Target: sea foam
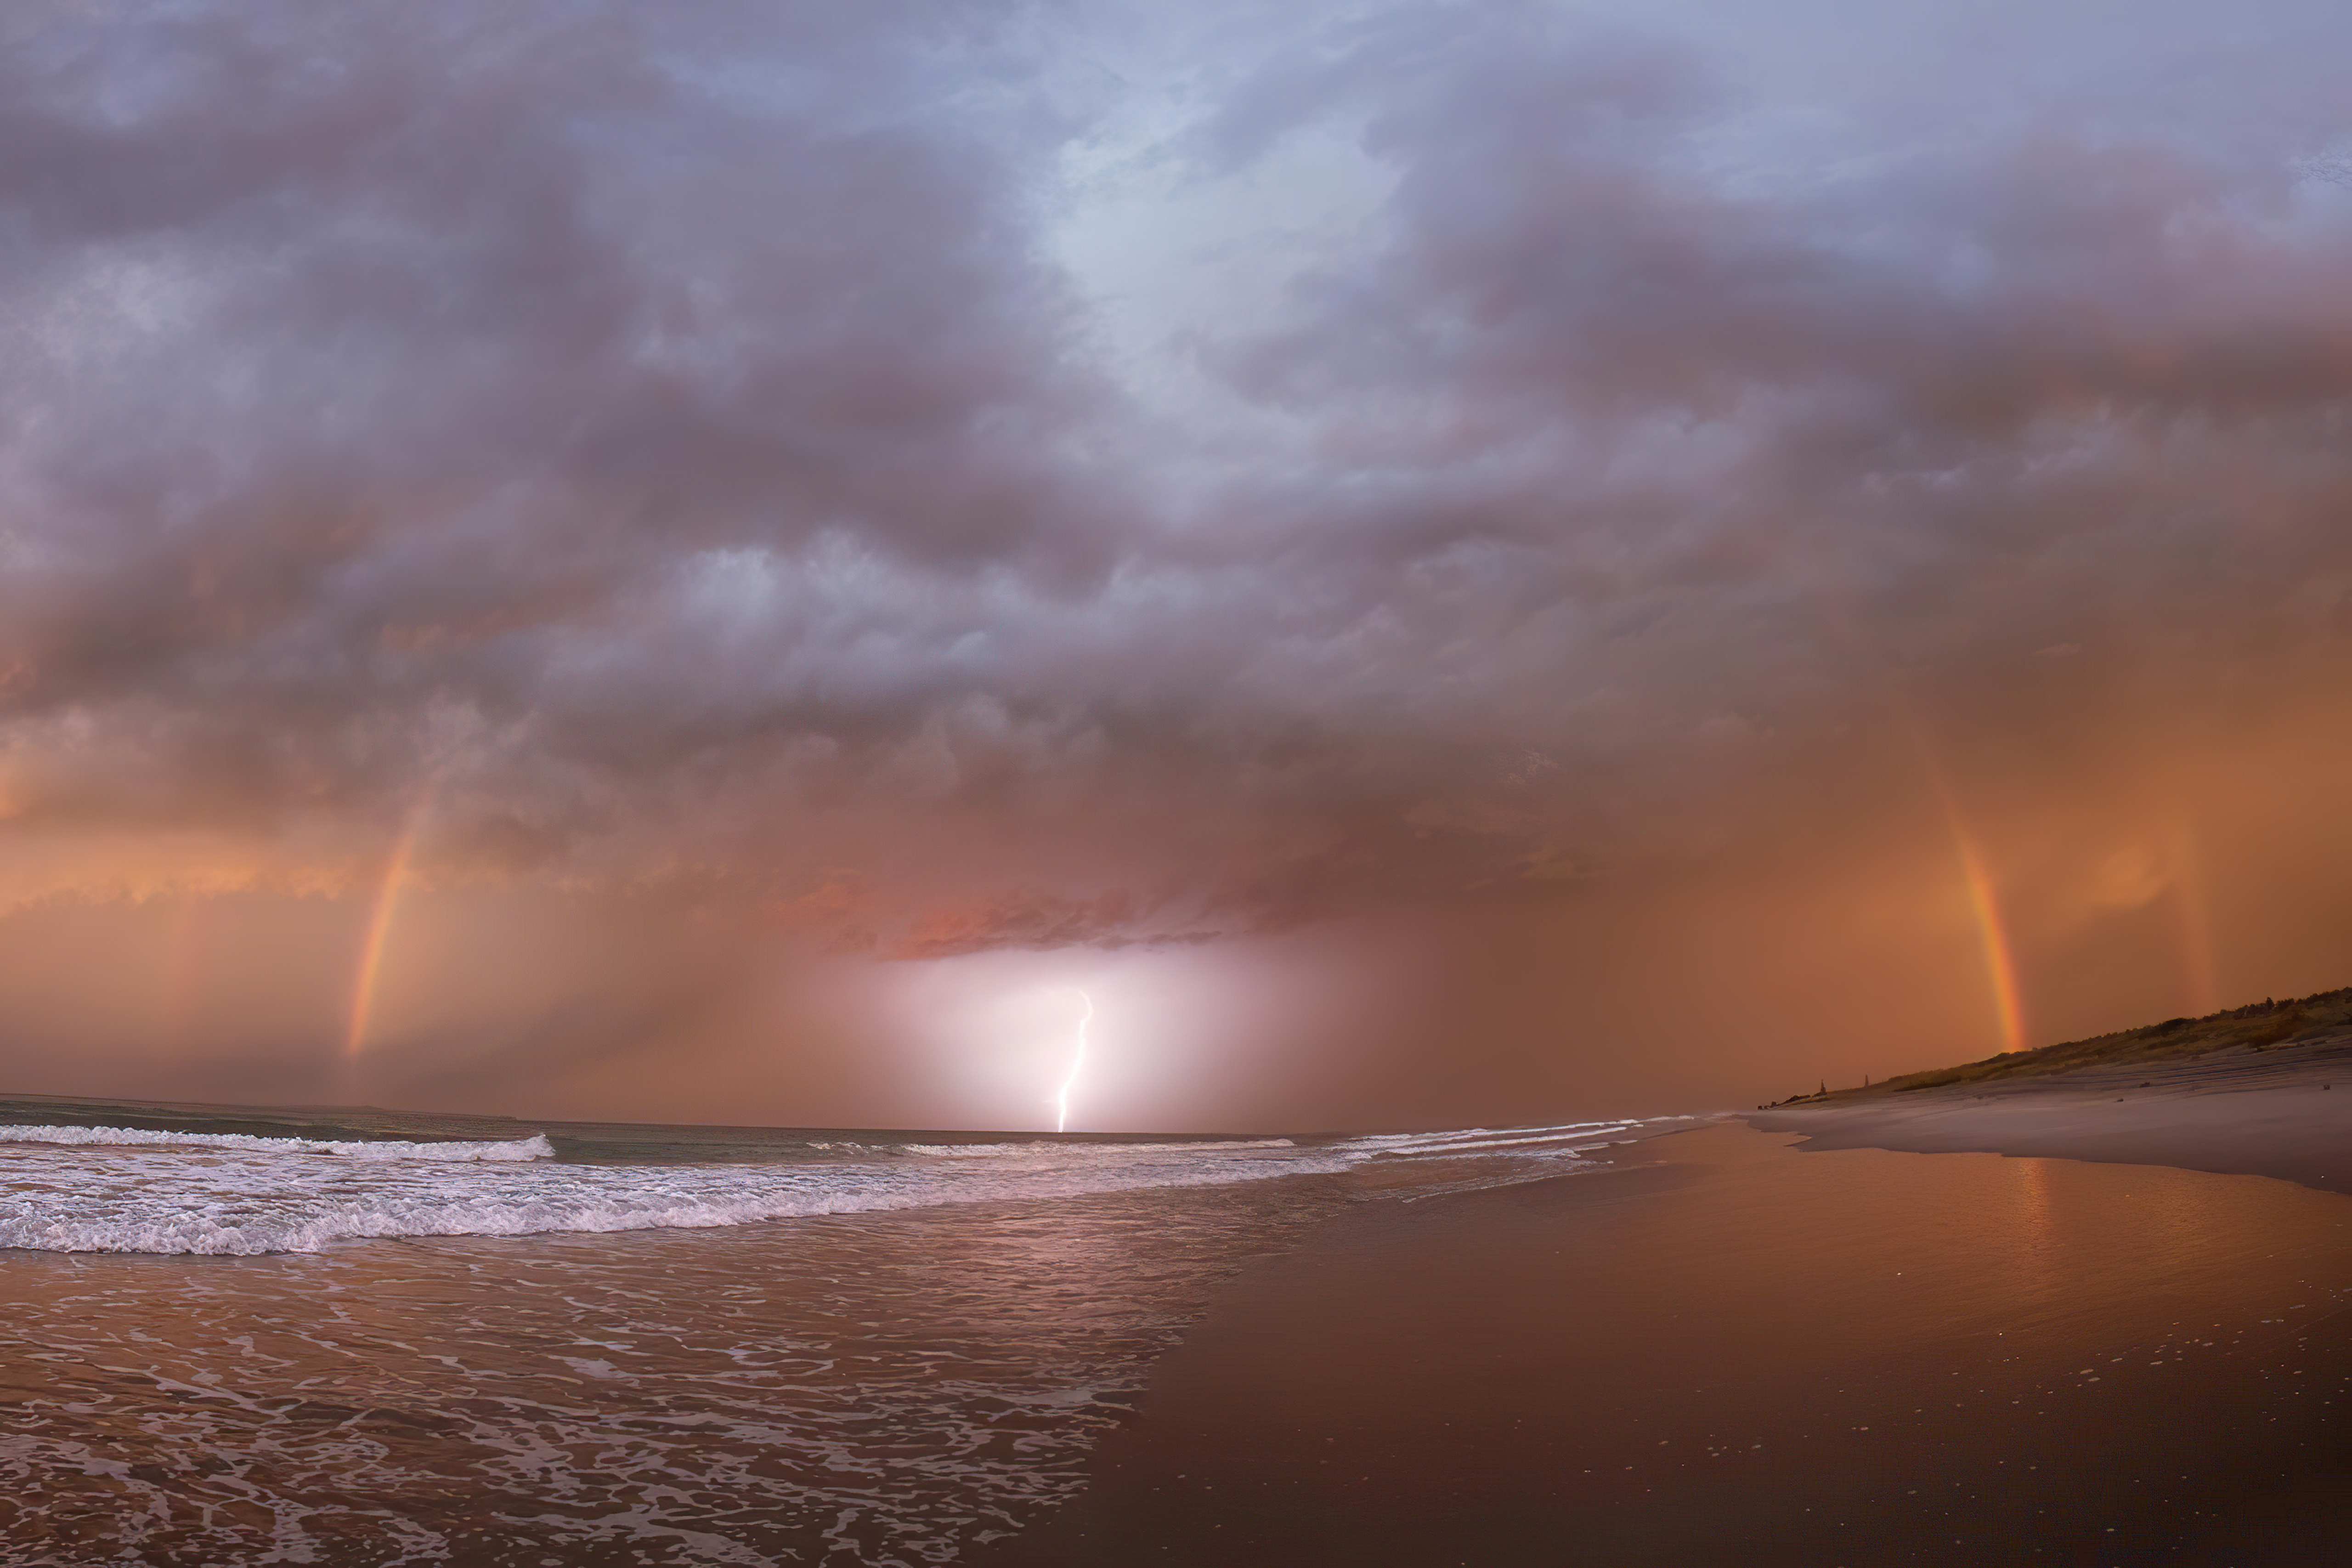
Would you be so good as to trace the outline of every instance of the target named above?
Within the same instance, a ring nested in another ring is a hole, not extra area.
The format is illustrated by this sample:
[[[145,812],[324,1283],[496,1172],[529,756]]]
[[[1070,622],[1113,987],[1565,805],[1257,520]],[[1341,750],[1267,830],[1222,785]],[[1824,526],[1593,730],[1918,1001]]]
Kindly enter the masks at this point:
[[[0,1248],[235,1256],[315,1251],[341,1242],[379,1238],[720,1228],[775,1219],[969,1204],[1032,1203],[1148,1188],[1196,1187],[1345,1172],[1370,1162],[1445,1158],[1451,1170],[1483,1161],[1484,1173],[1447,1176],[1442,1190],[1505,1184],[1577,1168],[1577,1156],[1631,1130],[1625,1121],[1360,1138],[1299,1145],[1285,1139],[1204,1142],[1118,1143],[804,1144],[870,1157],[803,1163],[616,1164],[559,1162],[544,1135],[498,1142],[352,1142],[84,1127],[0,1127]]]
[[[554,1150],[543,1133],[508,1142],[417,1142],[395,1140],[339,1141],[267,1137],[231,1133],[200,1133],[103,1126],[0,1126],[0,1143],[31,1143],[85,1146],[205,1148],[257,1154],[332,1155],[362,1160],[417,1160],[448,1162],[523,1162],[552,1158]]]
[[[1066,1198],[1140,1188],[1209,1185],[1347,1168],[1346,1153],[1273,1148],[1196,1152],[1181,1144],[1096,1149],[1075,1160],[1052,1146],[1030,1146],[1027,1159],[922,1158],[816,1164],[625,1165],[568,1163],[511,1153],[447,1159],[451,1144],[415,1144],[415,1157],[347,1157],[345,1150],[382,1151],[385,1143],[296,1145],[301,1141],[135,1132],[111,1141],[85,1136],[96,1130],[65,1128],[68,1140],[27,1140],[20,1128],[0,1151],[0,1247],[62,1251],[242,1255],[314,1251],[341,1241],[403,1237],[499,1236],[723,1227],[778,1218],[950,1205]]]

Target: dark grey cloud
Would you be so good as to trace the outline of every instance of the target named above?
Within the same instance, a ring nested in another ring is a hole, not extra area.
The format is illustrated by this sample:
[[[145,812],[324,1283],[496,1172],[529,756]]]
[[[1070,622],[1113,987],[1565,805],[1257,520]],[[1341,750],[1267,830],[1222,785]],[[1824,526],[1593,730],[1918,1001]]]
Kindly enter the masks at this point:
[[[2141,33],[2001,13],[1949,57],[1801,7],[1769,37],[1726,7],[1597,19],[1536,5],[1312,8],[1269,28],[1095,7],[447,5],[245,4],[22,8],[0,51],[0,852],[12,896],[252,877],[327,888],[364,880],[416,811],[432,877],[723,887],[843,948],[916,955],[1279,927],[1381,902],[1581,883],[1841,814],[1901,768],[1907,703],[1963,753],[1986,735],[2101,733],[2125,750],[2230,721],[2235,680],[2323,691],[2343,661],[2352,195],[2327,175],[2352,130],[2311,62],[2346,40],[2331,13],[2282,4],[2227,48],[2191,16]],[[1070,260],[1069,228],[1123,202],[1207,217],[1129,267],[1130,298]]]
[[[897,693],[831,692],[820,673],[793,701],[729,684],[677,618],[718,616],[730,569],[824,550],[890,572],[1006,573],[1068,592],[1112,553],[1080,443],[1101,390],[1068,353],[1075,303],[1032,248],[1034,159],[1063,131],[1018,47],[943,7],[707,7],[666,18],[604,5],[302,7],[241,4],[20,12],[1,61],[0,242],[8,249],[5,666],[20,830],[74,818],[273,830],[301,813],[378,813],[454,773],[518,849],[614,826],[704,757],[920,723]]]

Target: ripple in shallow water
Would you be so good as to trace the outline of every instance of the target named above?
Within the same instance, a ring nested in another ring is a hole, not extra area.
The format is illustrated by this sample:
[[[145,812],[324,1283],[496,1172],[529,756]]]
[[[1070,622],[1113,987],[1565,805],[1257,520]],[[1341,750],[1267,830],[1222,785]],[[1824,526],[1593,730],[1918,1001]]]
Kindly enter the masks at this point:
[[[0,1446],[0,1539],[45,1561],[187,1564],[278,1562],[339,1564],[943,1563],[968,1543],[1012,1530],[1074,1487],[1094,1436],[1121,1417],[1146,1369],[1232,1272],[1349,1200],[1343,1178],[1303,1176],[1269,1184],[802,1220],[718,1232],[642,1232],[609,1237],[443,1238],[257,1259],[19,1256],[7,1276],[8,1330],[0,1369],[16,1418]]]

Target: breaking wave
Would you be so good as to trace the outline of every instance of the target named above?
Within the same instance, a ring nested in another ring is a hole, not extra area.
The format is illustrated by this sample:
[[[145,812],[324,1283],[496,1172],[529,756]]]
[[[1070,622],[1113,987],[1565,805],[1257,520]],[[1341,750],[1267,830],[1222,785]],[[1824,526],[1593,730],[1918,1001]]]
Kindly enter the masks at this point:
[[[1294,1140],[1285,1138],[1244,1141],[1141,1143],[1090,1143],[1040,1140],[1020,1142],[950,1144],[841,1145],[846,1147],[931,1157],[996,1158],[1109,1158],[1175,1152],[1189,1155],[1229,1151],[1288,1149],[1297,1147]]]
[[[1471,1157],[1498,1154],[1519,1154],[1532,1157],[1575,1156],[1619,1141],[1643,1122],[1633,1120],[1573,1123],[1538,1128],[1501,1129],[1476,1128],[1446,1132],[1374,1135],[1355,1141],[1368,1157],[1387,1159]],[[1655,1121],[1682,1121],[1687,1118],[1671,1117]]]
[[[120,1140],[72,1139],[78,1149],[21,1137],[0,1152],[0,1247],[60,1251],[232,1255],[315,1251],[340,1241],[406,1237],[493,1236],[721,1227],[786,1217],[961,1204],[1059,1198],[1145,1187],[1210,1185],[1346,1168],[1348,1158],[1333,1151],[1301,1158],[1286,1150],[1193,1152],[1181,1146],[1131,1147],[1120,1158],[1070,1161],[1035,1152],[1032,1160],[902,1159],[834,1164],[620,1165],[565,1163],[519,1154],[367,1159],[364,1163],[339,1157],[349,1147],[380,1152],[386,1144],[291,1146],[299,1141],[213,1135],[135,1134]],[[166,1148],[184,1143],[211,1152],[195,1162]]]
[[[1585,1153],[1638,1134],[1633,1122],[1294,1142],[1288,1139],[1150,1143],[997,1142],[872,1144],[801,1142],[799,1149],[830,1153],[797,1163],[665,1164],[561,1162],[545,1134],[503,1142],[341,1141],[102,1127],[0,1126],[0,1248],[225,1256],[315,1251],[341,1242],[377,1238],[717,1228],[796,1216],[1067,1198],[1136,1189],[1207,1186],[1430,1162],[1429,1192],[1508,1184],[1580,1168]],[[1391,1181],[1382,1182],[1381,1196],[1408,1195]]]
[[[204,1133],[102,1126],[0,1126],[0,1142],[85,1146],[202,1148],[257,1154],[332,1155],[362,1160],[416,1160],[461,1163],[535,1161],[552,1158],[555,1151],[543,1134],[506,1142],[415,1142],[397,1140],[336,1141],[268,1137],[232,1133]]]

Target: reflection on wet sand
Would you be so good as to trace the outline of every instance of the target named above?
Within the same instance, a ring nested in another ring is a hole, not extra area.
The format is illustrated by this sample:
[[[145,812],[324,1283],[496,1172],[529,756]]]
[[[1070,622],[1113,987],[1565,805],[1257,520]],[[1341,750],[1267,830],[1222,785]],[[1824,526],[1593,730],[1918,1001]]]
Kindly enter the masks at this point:
[[[1723,1124],[1645,1147],[1671,1163],[1404,1205],[1364,1205],[1248,1275],[1155,1371],[1136,1423],[1105,1437],[1087,1491],[1023,1539],[973,1560],[995,1568],[1128,1563],[1382,1565],[1572,1561],[1631,1567],[2023,1563],[2302,1564],[2352,1506],[2342,1409],[2351,1361],[2352,1202],[2263,1179],[1978,1155],[1797,1154],[1784,1138]]]
[[[1134,1385],[1224,1276],[1347,1201],[1339,1180],[1310,1178],[1231,1187],[809,1219],[728,1230],[381,1241],[316,1255],[222,1258],[17,1253],[0,1275],[0,1389],[13,1417],[0,1442],[0,1554],[8,1561],[135,1562],[200,1568],[285,1556],[354,1568],[416,1564],[950,1563],[969,1542],[1013,1529],[1076,1484],[1090,1438],[1125,1415]]]

